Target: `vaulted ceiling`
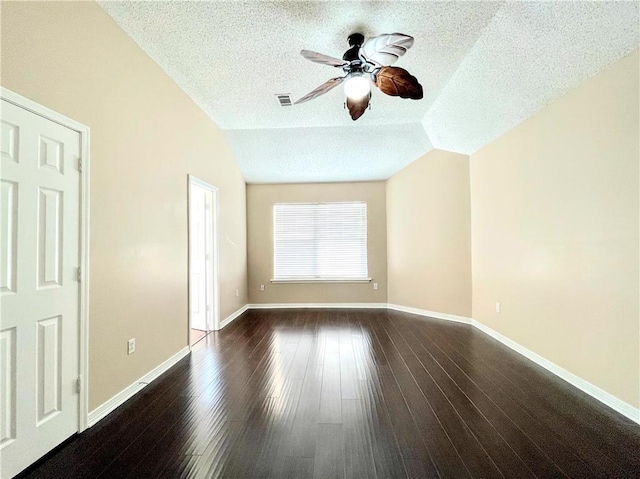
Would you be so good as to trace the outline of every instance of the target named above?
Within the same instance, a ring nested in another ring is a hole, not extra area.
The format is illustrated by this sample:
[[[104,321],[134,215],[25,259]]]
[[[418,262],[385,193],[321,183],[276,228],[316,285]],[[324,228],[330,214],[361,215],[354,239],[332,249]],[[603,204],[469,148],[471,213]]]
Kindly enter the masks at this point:
[[[386,179],[434,147],[467,154],[475,152],[581,82],[639,46],[638,2],[417,2],[322,1],[230,2],[104,2],[99,4],[226,133],[247,183],[357,181]],[[340,87],[306,104],[281,107],[275,94],[289,93],[296,100],[342,71],[306,60],[298,53],[305,48],[340,58],[348,46],[347,35],[358,31],[368,37],[397,31],[415,37],[414,46],[396,63],[418,77],[424,88],[424,99],[416,101],[390,97],[374,90],[370,111],[354,123],[344,108],[344,93]]]

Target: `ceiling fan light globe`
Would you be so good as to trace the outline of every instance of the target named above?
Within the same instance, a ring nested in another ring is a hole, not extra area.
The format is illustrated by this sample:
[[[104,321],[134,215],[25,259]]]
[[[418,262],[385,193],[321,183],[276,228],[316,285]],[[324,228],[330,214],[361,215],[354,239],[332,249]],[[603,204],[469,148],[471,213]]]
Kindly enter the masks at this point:
[[[370,94],[371,89],[371,85],[369,80],[363,76],[353,76],[346,81],[344,86],[344,90],[347,97],[353,100],[359,100]]]

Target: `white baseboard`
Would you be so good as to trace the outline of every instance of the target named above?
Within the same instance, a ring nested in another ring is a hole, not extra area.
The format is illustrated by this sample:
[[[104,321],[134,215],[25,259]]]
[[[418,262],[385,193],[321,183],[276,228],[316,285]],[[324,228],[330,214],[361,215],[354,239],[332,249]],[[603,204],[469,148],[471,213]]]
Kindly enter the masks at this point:
[[[635,422],[640,424],[640,409],[634,407],[587,381],[566,370],[552,362],[537,354],[476,320],[472,320],[472,325],[481,331],[499,341],[510,348],[574,386],[598,400],[609,407]]]
[[[139,392],[150,383],[160,376],[179,361],[190,353],[190,348],[187,346],[156,367],[152,370],[98,407],[88,414],[88,427],[91,427],[112,412],[118,407]]]
[[[222,329],[240,316],[245,312],[248,310],[250,305],[247,304],[245,305],[234,312],[222,321],[220,323],[220,329]]]
[[[461,323],[468,324],[472,324],[472,319],[467,317],[459,316],[446,313],[442,313],[410,307],[397,305],[393,304],[388,304],[388,309],[404,312],[415,314],[428,317],[446,320]]]
[[[292,309],[315,308],[347,308],[370,309],[387,309],[387,303],[259,303],[257,304],[248,304],[249,309]]]

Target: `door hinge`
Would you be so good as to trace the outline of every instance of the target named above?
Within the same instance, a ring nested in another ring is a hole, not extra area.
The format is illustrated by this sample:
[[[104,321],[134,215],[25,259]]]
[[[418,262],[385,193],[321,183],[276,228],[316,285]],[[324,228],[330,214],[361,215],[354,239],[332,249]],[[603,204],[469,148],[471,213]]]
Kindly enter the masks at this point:
[[[81,267],[78,267],[77,270],[77,281],[80,282],[82,281],[82,276]]]
[[[81,172],[82,172],[82,158],[80,158],[82,157],[78,158],[78,171]]]
[[[76,384],[77,393],[81,393],[82,391],[82,378],[80,375],[77,379]]]

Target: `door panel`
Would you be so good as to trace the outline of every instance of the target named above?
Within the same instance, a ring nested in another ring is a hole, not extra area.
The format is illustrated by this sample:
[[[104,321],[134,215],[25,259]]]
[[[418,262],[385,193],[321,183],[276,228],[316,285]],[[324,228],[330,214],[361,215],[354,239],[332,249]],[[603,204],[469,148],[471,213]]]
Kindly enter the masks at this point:
[[[37,424],[41,424],[61,411],[61,382],[60,367],[62,358],[61,343],[61,316],[43,319],[37,322],[37,399],[36,404],[38,413],[37,418]]]
[[[39,187],[38,228],[37,232],[38,246],[38,289],[63,286],[61,280],[63,243],[62,233],[63,215],[63,192]]]
[[[78,170],[81,134],[2,100],[0,148],[1,152],[1,276],[0,289],[2,313],[0,325],[0,392],[1,396],[0,453],[2,457],[1,477],[12,477],[78,430],[79,399],[76,383],[79,372],[79,284],[77,280],[77,269],[80,263],[79,250],[80,174]]]
[[[16,333],[16,328],[14,327],[2,331],[0,334],[0,345],[1,391],[0,401],[1,405],[0,416],[0,447],[16,438],[16,415],[15,411],[16,405]]]
[[[16,182],[1,180],[0,206],[1,210],[1,222],[0,226],[3,236],[3,240],[1,246],[1,271],[0,294],[11,293],[16,293],[17,261],[17,202],[18,186]]]

